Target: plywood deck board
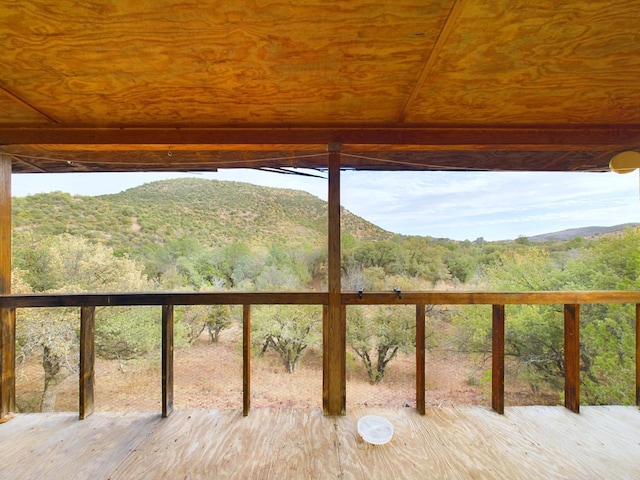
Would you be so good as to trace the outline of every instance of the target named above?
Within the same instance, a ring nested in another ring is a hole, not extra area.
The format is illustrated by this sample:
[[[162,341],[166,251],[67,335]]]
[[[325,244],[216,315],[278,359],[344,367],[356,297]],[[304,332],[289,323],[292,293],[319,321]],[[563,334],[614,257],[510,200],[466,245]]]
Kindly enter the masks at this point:
[[[56,479],[107,478],[108,473],[142,443],[145,439],[162,421],[157,415],[150,413],[104,414],[95,414],[82,421],[77,420],[77,414],[66,413],[62,414],[40,414],[20,415],[0,428],[1,462],[0,479]]]
[[[350,409],[345,416],[325,417],[320,409],[254,409],[244,418],[241,410],[177,410],[163,420],[158,413],[97,413],[80,422],[75,414],[21,414],[0,427],[0,479],[60,478],[69,479],[225,479],[409,479],[420,478],[455,479],[602,479],[636,479],[640,468],[640,411],[635,407],[582,407],[579,415],[561,407],[507,407],[503,416],[487,408],[461,407],[457,408],[427,408],[424,417],[411,408],[395,409]],[[364,414],[378,414],[392,421],[395,431],[392,442],[381,446],[369,445],[357,434],[356,421]]]

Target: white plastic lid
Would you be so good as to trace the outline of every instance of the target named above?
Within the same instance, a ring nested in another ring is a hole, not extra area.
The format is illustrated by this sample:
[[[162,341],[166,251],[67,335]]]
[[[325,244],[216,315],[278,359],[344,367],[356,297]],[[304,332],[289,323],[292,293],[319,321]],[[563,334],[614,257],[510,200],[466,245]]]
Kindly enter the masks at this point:
[[[377,445],[382,445],[388,443],[392,438],[394,431],[393,425],[386,419],[382,417],[374,415],[367,415],[360,418],[357,423],[357,431],[366,442]]]

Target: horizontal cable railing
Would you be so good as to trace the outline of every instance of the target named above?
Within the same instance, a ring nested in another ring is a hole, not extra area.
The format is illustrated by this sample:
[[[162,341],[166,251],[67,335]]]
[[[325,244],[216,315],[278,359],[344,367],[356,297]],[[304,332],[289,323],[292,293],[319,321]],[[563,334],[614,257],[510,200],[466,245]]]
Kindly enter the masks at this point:
[[[396,290],[392,292],[350,292],[341,294],[342,316],[346,315],[346,307],[352,305],[416,305],[416,407],[421,414],[425,414],[425,305],[492,305],[492,408],[499,413],[504,413],[504,357],[505,335],[505,305],[529,305],[558,304],[564,306],[565,407],[577,413],[580,405],[580,304],[636,304],[636,402],[640,407],[640,291],[556,291],[534,292],[403,292]],[[252,305],[323,305],[324,321],[327,315],[328,293],[320,292],[154,292],[150,293],[105,293],[0,295],[0,314],[15,316],[15,308],[80,307],[81,327],[80,331],[79,414],[81,419],[93,413],[95,373],[94,337],[95,333],[95,308],[99,306],[162,306],[162,416],[167,417],[173,409],[173,307],[177,305],[243,305],[243,414],[248,415],[250,407],[250,333]],[[6,350],[2,355],[13,355],[11,363],[15,369],[15,348],[10,354]]]

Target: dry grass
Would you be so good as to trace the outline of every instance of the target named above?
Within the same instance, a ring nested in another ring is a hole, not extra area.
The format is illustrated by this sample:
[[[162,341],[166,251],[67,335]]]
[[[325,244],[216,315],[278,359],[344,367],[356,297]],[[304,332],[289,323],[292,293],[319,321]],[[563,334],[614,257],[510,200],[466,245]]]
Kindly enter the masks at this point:
[[[217,344],[208,343],[204,336],[190,348],[176,349],[174,353],[174,406],[179,409],[222,408],[238,409],[242,407],[242,367],[241,334],[237,329],[223,331]],[[294,375],[286,373],[278,357],[272,352],[252,359],[251,372],[251,408],[322,408],[322,353],[320,347],[307,350]],[[159,353],[145,358],[126,362],[110,361],[98,358],[96,364],[95,411],[148,411],[161,409],[161,370]],[[486,364],[472,362],[468,356],[452,349],[442,348],[427,352],[426,369],[426,406],[489,405],[490,397]],[[382,384],[371,385],[358,358],[349,353],[347,361],[347,408],[366,406],[395,408],[415,405],[415,358],[410,355],[401,355],[390,363]],[[32,358],[28,364],[19,370],[17,386],[17,403],[20,411],[37,411],[43,383],[42,368],[38,358]],[[559,403],[559,393],[533,393],[526,384],[508,375],[506,381],[507,388],[506,405],[554,405]],[[75,374],[66,378],[60,386],[56,404],[56,411],[78,411],[78,382]]]

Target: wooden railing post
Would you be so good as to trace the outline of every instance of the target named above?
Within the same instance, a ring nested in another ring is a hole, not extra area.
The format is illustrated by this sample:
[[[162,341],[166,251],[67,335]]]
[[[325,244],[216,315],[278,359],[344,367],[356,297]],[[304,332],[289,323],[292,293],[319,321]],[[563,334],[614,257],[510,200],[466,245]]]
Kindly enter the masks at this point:
[[[79,363],[79,417],[81,420],[94,413],[94,396],[95,374],[95,350],[94,346],[95,330],[95,306],[81,307],[81,317]]]
[[[492,308],[492,407],[498,414],[504,414],[504,360],[505,338],[505,305],[493,305]]]
[[[249,414],[251,393],[250,386],[250,375],[251,367],[250,369],[251,353],[251,338],[250,334],[251,324],[251,306],[246,304],[243,307],[243,416],[247,416]]]
[[[16,311],[14,308],[0,308],[0,373],[1,377],[0,384],[0,418],[15,410],[15,365]]]
[[[174,335],[173,328],[173,305],[166,304],[162,306],[162,417],[165,418],[173,411],[173,346]]]
[[[341,283],[340,206],[340,145],[330,145],[329,159],[328,163],[329,171],[328,204],[328,303],[327,308],[323,310],[323,410],[326,415],[344,415],[346,411],[346,307],[342,305],[341,292]]]
[[[636,303],[636,405],[640,408],[640,303]]]
[[[15,309],[9,308],[0,308],[0,418],[15,410],[15,322],[16,314]],[[0,153],[0,294],[11,294],[11,288],[11,214],[11,182],[12,162],[10,157]]]
[[[575,304],[564,304],[564,351],[565,373],[565,407],[576,413],[579,413],[580,399],[580,344],[579,321],[579,305]]]
[[[426,347],[425,342],[425,325],[426,309],[425,305],[416,305],[416,337],[415,341],[416,355],[416,407],[419,414],[424,415],[426,402],[425,395],[425,386],[426,382],[425,367],[425,351]]]

